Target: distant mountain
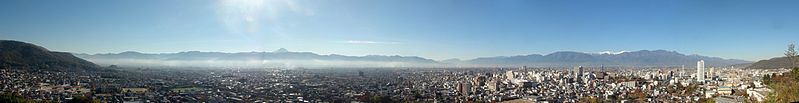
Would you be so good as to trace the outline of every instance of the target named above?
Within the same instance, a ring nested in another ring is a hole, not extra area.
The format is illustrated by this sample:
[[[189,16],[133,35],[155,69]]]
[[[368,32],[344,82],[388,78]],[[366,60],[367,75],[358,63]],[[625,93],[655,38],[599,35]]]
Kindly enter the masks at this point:
[[[799,65],[797,65],[793,63],[791,63],[791,59],[790,61],[787,57],[776,57],[778,58],[774,58],[767,60],[763,60],[753,63],[752,64],[748,66],[748,68],[755,69],[771,69],[786,68],[799,67]]]
[[[69,53],[63,52],[58,52],[50,51],[42,47],[32,44],[18,41],[4,40],[0,40],[0,66],[11,68],[35,69],[39,69],[58,70],[63,71],[78,70],[95,69],[99,67],[93,63],[76,57]]]
[[[630,52],[595,54],[565,51],[552,53],[547,55],[531,54],[532,55],[488,57],[480,58],[469,60],[451,59],[439,61],[413,56],[384,56],[378,55],[356,56],[349,56],[333,54],[327,55],[321,55],[309,52],[294,52],[281,48],[273,52],[246,52],[232,53],[192,51],[175,53],[167,53],[153,54],[128,51],[130,52],[88,55],[90,54],[77,54],[77,56],[100,64],[113,65],[146,66],[144,65],[157,66],[195,66],[246,67],[250,66],[259,67],[268,67],[272,66],[283,67],[448,67],[456,66],[459,67],[467,67],[472,66],[476,67],[495,66],[529,66],[568,67],[577,65],[588,66],[655,66],[659,67],[666,66],[678,66],[685,65],[689,67],[695,65],[696,61],[704,60],[708,66],[724,66],[736,64],[752,63],[748,61],[695,55],[685,55],[673,51],[657,50],[653,51],[645,50]]]
[[[292,52],[282,48],[272,52],[243,52],[235,53],[207,52],[193,51],[173,53],[149,54],[129,51],[129,52],[90,55],[88,54],[77,54],[77,56],[88,60],[102,64],[115,65],[129,65],[133,66],[142,65],[169,66],[224,66],[247,67],[252,66],[259,67],[268,66],[303,67],[419,67],[436,65],[438,62],[434,60],[413,56],[386,56],[378,55],[356,56],[349,56],[333,54],[327,55],[321,55],[309,52]]]
[[[615,54],[608,53],[598,54],[593,54],[567,51],[557,52],[546,55],[533,54],[529,55],[492,57],[478,58],[462,62],[463,63],[478,65],[502,65],[525,66],[550,66],[555,67],[580,65],[587,66],[679,66],[683,65],[690,66],[696,65],[696,61],[704,60],[708,66],[723,66],[735,64],[750,63],[750,61],[731,59],[726,59],[715,57],[711,57],[696,55],[685,55],[673,51],[657,50],[652,51],[646,50],[640,50],[642,51],[626,52]]]
[[[754,63],[744,63],[740,64],[736,64],[725,66],[726,67],[742,68],[748,68],[749,67]]]

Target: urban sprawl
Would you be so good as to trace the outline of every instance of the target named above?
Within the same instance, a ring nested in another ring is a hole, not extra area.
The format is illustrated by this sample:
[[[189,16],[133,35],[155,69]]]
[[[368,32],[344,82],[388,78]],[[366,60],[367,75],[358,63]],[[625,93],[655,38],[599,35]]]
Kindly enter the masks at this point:
[[[90,72],[63,72],[39,70],[7,69],[0,69],[0,91],[4,94],[13,94],[40,101],[61,102],[83,97],[106,102],[314,102],[329,102],[333,103],[348,102],[417,102],[425,103],[446,102],[623,102],[695,102],[712,98],[718,102],[728,102],[763,101],[767,94],[773,91],[765,86],[761,78],[767,75],[778,75],[790,71],[789,69],[744,69],[732,67],[704,67],[704,61],[697,61],[696,67],[691,66],[655,68],[626,68],[622,67],[610,68],[601,66],[591,67],[576,66],[572,68],[517,67],[507,68],[332,68],[323,69],[283,68],[250,68],[198,69],[185,68],[181,69],[131,68],[108,67],[118,71]]]

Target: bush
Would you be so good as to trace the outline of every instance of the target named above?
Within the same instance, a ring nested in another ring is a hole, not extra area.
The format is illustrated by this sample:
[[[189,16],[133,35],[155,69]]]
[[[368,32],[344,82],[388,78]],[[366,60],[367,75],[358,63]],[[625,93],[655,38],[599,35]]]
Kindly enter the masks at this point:
[[[4,94],[0,96],[0,102],[5,103],[36,103],[35,101],[28,99],[27,99],[23,97],[10,94]]]

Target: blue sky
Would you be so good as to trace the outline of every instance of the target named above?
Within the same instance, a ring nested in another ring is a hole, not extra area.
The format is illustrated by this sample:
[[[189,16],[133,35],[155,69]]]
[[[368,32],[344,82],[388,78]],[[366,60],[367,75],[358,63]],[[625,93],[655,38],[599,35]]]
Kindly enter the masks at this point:
[[[471,0],[330,0],[315,1],[295,0],[136,0],[123,1],[117,0],[1,0],[0,5],[0,39],[20,40],[44,46],[52,50],[82,53],[113,53],[127,51],[136,51],[148,53],[162,53],[186,51],[209,51],[232,52],[268,51],[284,48],[294,51],[305,51],[323,54],[364,55],[395,55],[418,56],[440,60],[453,58],[470,59],[478,57],[535,54],[546,54],[558,51],[600,52],[605,51],[670,50],[688,54],[694,54],[746,60],[757,60],[780,56],[788,44],[799,40],[799,1],[793,0],[579,0],[501,0],[497,1]]]

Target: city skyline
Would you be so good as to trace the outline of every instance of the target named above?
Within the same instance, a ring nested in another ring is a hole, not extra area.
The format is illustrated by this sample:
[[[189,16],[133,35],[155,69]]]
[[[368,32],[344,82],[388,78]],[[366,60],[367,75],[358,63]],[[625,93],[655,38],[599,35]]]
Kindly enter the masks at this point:
[[[683,53],[752,61],[780,57],[787,44],[796,42],[795,38],[799,38],[798,20],[799,14],[790,12],[799,10],[789,1],[756,2],[752,1],[696,2],[680,1],[595,1],[573,2],[551,1],[517,1],[495,2],[465,1],[356,1],[338,2],[334,1],[230,0],[203,0],[186,2],[170,1],[2,1],[0,13],[7,16],[0,17],[0,38],[7,40],[19,40],[42,45],[52,50],[79,53],[117,53],[127,51],[150,53],[171,53],[187,51],[230,52],[273,51],[282,48],[294,51],[360,56],[367,55],[394,55],[417,56],[438,60],[455,58],[470,59],[481,57],[506,56],[534,54],[547,54],[559,51],[573,51],[591,53],[648,50],[665,50]]]
[[[799,51],[795,44],[799,43],[799,0],[773,0],[763,1],[741,0],[507,0],[497,1],[471,0],[165,0],[80,0],[58,1],[32,0],[0,0],[0,103],[91,103],[100,102],[123,103],[408,103],[707,103],[799,103]]]

